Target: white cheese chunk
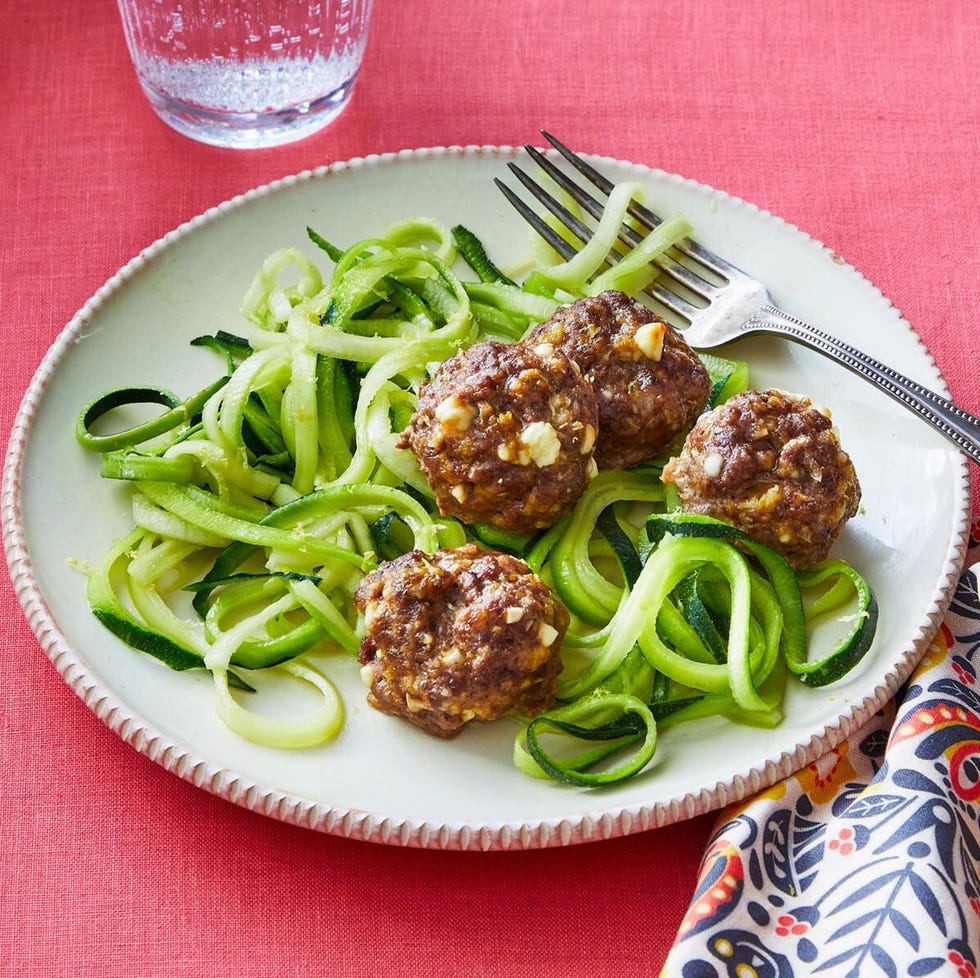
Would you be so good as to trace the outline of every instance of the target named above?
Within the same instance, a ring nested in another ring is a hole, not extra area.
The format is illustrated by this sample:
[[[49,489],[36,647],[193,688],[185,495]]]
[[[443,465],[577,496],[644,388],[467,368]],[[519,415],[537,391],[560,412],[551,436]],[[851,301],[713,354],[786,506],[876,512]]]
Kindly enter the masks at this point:
[[[635,336],[635,342],[640,351],[649,359],[659,362],[662,356],[665,333],[665,327],[662,322],[654,321],[640,326],[637,330]]]
[[[548,421],[536,421],[530,423],[523,428],[519,436],[519,440],[527,449],[531,459],[538,467],[546,467],[555,463],[558,459],[562,447],[556,429]]]
[[[558,631],[552,626],[546,623],[542,623],[539,629],[538,636],[542,645],[546,647],[550,647],[558,637]]]
[[[705,476],[712,479],[716,478],[721,474],[724,460],[720,454],[716,453],[712,453],[705,458],[703,469]]]
[[[463,401],[456,395],[452,395],[439,403],[434,410],[434,415],[439,422],[449,430],[457,432],[464,432],[468,430],[477,413],[474,406]]]

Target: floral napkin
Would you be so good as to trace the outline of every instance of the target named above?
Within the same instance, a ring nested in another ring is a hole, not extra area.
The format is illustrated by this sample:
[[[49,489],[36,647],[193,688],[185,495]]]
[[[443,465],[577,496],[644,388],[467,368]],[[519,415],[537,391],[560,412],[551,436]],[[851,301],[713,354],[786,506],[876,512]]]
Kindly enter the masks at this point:
[[[698,885],[662,974],[671,978],[756,978],[915,976],[977,978],[980,944],[980,564],[976,562],[963,573],[945,621],[929,651],[896,699],[852,737],[815,763],[754,798],[722,812],[700,866]],[[977,523],[970,546],[980,545]]]

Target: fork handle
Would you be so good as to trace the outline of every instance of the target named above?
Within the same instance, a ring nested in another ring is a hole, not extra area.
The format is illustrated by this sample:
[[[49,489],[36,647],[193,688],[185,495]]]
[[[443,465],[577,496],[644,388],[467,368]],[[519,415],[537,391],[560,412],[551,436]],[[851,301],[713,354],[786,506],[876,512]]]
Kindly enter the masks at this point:
[[[980,419],[920,384],[845,343],[772,305],[766,305],[744,323],[742,328],[745,333],[775,332],[827,356],[868,380],[881,390],[918,415],[953,443],[974,462],[980,465]]]

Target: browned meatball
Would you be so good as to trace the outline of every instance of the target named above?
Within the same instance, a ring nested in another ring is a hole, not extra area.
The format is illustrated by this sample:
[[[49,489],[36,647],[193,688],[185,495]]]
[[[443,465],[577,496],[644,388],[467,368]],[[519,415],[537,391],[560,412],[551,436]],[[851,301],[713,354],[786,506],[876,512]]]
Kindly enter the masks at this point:
[[[662,456],[678,435],[689,428],[706,405],[712,387],[704,364],[679,333],[638,302],[619,291],[608,291],[559,308],[548,320],[533,329],[526,342],[548,342],[564,352],[579,365],[584,376],[596,392],[600,427],[594,456],[599,468],[622,468]]]
[[[857,513],[862,492],[850,457],[842,450],[828,413],[815,409],[808,398],[770,390],[742,392],[701,417],[689,434],[682,450],[663,470],[663,481],[676,485],[684,510],[709,515],[741,528],[752,537],[778,551],[798,570],[824,559],[848,520]]]
[[[504,553],[486,552],[471,544],[427,555],[414,550],[369,573],[355,593],[355,602],[367,629],[358,655],[370,687],[368,702],[384,713],[404,717],[429,734],[451,738],[470,720],[493,720],[509,714],[535,715],[554,703],[556,679],[562,667],[559,651],[569,620],[568,612],[524,561]]]
[[[552,525],[573,506],[596,471],[592,456],[598,415],[595,396],[575,364],[548,344],[507,344],[488,341],[477,344],[447,360],[420,393],[418,406],[399,444],[412,449],[436,497],[440,511],[469,523],[489,523],[508,531],[529,532]]]

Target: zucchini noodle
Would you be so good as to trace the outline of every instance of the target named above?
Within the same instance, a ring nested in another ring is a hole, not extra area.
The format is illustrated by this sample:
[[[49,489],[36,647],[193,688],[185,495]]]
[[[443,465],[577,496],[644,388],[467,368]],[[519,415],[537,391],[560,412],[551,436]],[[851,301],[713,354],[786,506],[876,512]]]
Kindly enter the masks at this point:
[[[589,243],[570,261],[541,260],[518,282],[498,269],[470,230],[421,218],[397,223],[381,235],[343,249],[306,229],[329,271],[295,247],[277,249],[259,268],[241,303],[243,335],[201,336],[191,344],[220,355],[225,373],[186,399],[149,384],[106,392],[80,410],[75,428],[79,445],[102,456],[102,476],[132,485],[132,531],[111,546],[88,576],[87,599],[94,614],[119,640],[177,670],[195,670],[212,677],[217,715],[237,735],[260,744],[301,750],[330,740],[344,724],[344,705],[327,672],[357,658],[361,631],[352,596],[365,573],[414,548],[428,553],[470,542],[520,555],[553,588],[572,614],[556,708],[524,723],[514,745],[513,762],[528,775],[593,787],[639,774],[655,755],[658,728],[713,714],[762,725],[777,724],[787,676],[817,685],[837,679],[868,649],[876,611],[870,588],[850,566],[836,560],[797,577],[778,557],[720,524],[673,513],[656,464],[598,474],[568,517],[531,538],[443,517],[413,454],[399,445],[423,384],[446,358],[480,339],[516,341],[563,303],[608,289],[642,290],[656,273],[649,261],[691,231],[683,216],[666,221],[620,261],[606,267],[637,185],[616,187]],[[806,651],[808,620],[858,607],[840,647],[810,664]],[[714,403],[748,386],[745,364],[706,354]],[[316,705],[281,716],[260,707],[285,682],[312,694]],[[154,418],[125,426],[126,417],[149,406],[162,409]]]

